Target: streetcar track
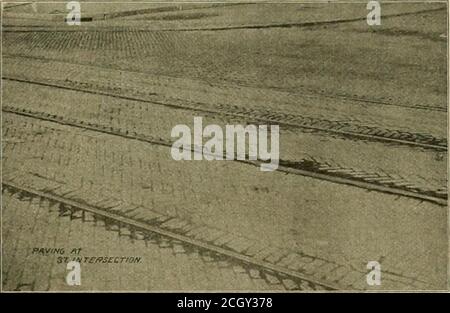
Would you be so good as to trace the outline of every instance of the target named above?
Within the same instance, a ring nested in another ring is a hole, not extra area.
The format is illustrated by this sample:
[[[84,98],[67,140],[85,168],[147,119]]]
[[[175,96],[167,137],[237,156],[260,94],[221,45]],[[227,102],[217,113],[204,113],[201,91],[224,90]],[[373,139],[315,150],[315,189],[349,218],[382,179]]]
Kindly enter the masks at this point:
[[[217,27],[195,28],[173,29],[167,29],[164,31],[226,31],[231,30],[254,29],[283,28],[290,28],[297,27],[295,28],[312,27],[320,27],[322,26],[349,23],[360,21],[364,21],[368,18],[365,16],[363,17],[350,18],[344,19],[340,19],[321,21],[302,22],[286,23],[261,24],[255,25],[245,25],[233,26]],[[411,12],[391,14],[387,14],[383,15],[383,19],[399,17],[419,14],[438,11],[445,10],[445,7],[436,8]]]
[[[355,102],[360,102],[368,104],[372,104],[388,106],[403,108],[411,109],[428,111],[433,112],[433,111],[440,112],[447,112],[447,108],[445,107],[421,105],[417,104],[405,104],[395,103],[364,97],[360,97],[356,95],[339,94],[331,93],[324,93],[316,91],[307,91],[319,97],[333,99],[341,99],[350,101]],[[281,91],[287,92],[291,92],[290,88],[270,87],[266,87],[268,88]]]
[[[16,77],[2,77],[2,79],[98,95],[168,107],[174,109],[187,110],[211,114],[236,117],[257,123],[276,123],[287,128],[310,130],[352,140],[372,141],[439,151],[447,151],[447,139],[434,137],[428,134],[406,132],[309,117],[273,111],[220,105],[212,108],[200,103],[154,101],[144,97],[159,95],[155,93],[139,93],[132,89],[128,95],[121,88],[113,89],[98,82],[90,84],[81,81],[33,80]],[[246,255],[152,225],[115,213],[103,209],[94,204],[88,204],[83,200],[66,198],[66,195],[58,195],[47,189],[36,188],[18,184],[13,181],[2,181],[3,189],[58,203],[61,209],[69,212],[70,217],[78,212],[89,212],[96,217],[106,220],[113,224],[130,229],[132,234],[136,231],[168,238],[216,255],[225,256],[248,266],[254,266],[282,278],[287,277],[297,282],[307,281],[313,288],[332,290],[339,289],[335,285],[264,261],[260,261]],[[407,184],[403,180],[399,186],[391,177],[371,177],[372,173],[353,172],[347,168],[327,168],[322,163],[305,160],[297,161],[281,160],[278,171],[290,174],[312,177],[318,179],[380,192],[427,201],[443,206],[447,206],[447,193],[440,190],[422,190]],[[1,111],[29,118],[58,124],[167,147],[172,147],[172,141],[130,131],[126,128],[119,128],[67,116],[3,106]],[[306,27],[323,26],[365,20],[365,16],[352,19],[299,23],[256,25],[245,25],[224,27],[173,29],[164,29],[156,31],[223,31],[241,29]],[[324,98],[339,99],[422,110],[446,112],[446,108],[422,105],[405,105],[369,99],[361,99],[347,95],[316,93]],[[443,8],[387,15],[387,17],[393,17],[442,10]],[[239,162],[259,167],[262,161],[236,160]],[[191,147],[191,151],[197,151],[195,147]],[[5,30],[11,32],[16,30]]]
[[[246,267],[258,268],[271,275],[276,275],[280,280],[288,278],[294,281],[299,287],[295,289],[301,290],[301,282],[307,282],[310,288],[316,290],[336,290],[340,289],[336,284],[323,281],[298,272],[261,260],[212,244],[195,239],[182,234],[176,233],[166,229],[130,218],[126,216],[111,212],[92,205],[88,204],[83,201],[75,201],[47,191],[36,190],[32,188],[23,186],[19,186],[13,182],[6,181],[2,181],[2,189],[8,188],[14,193],[22,193],[48,200],[59,204],[64,211],[68,211],[71,216],[78,211],[91,213],[97,218],[102,218],[105,222],[105,229],[110,224],[116,224],[119,228],[125,226],[133,235],[137,232],[144,233],[145,238],[154,235],[169,239],[175,242],[180,242],[199,251],[209,253],[218,258],[228,258],[242,264]]]
[[[4,4],[3,6],[3,10],[7,11],[8,10],[12,8],[14,8],[22,6],[30,5],[33,3],[31,2],[24,2],[26,3],[10,4],[8,5]]]
[[[389,102],[379,99],[342,93],[342,94],[323,92],[309,89],[304,92],[293,91],[289,88],[284,88],[276,86],[264,86],[265,89],[284,92],[291,94],[311,96],[315,97],[333,99],[341,99],[352,102],[358,102],[368,104],[380,105],[396,107],[417,110],[421,110],[433,112],[447,112],[447,107],[442,107],[434,105],[409,104],[394,102]],[[62,63],[66,64],[75,65],[87,66],[109,70],[114,70],[122,72],[141,74],[154,75],[154,73],[150,72],[129,69],[125,70],[119,68],[97,64],[94,65],[81,62],[60,60],[38,56],[19,54],[4,54],[3,57],[6,58],[18,59],[18,58],[48,62]],[[164,77],[179,78],[178,76],[165,74]],[[255,86],[242,84],[238,85],[251,88],[255,88]],[[235,87],[232,85],[226,85],[227,87],[231,88]],[[202,80],[198,80],[199,82],[203,82]],[[225,85],[221,82],[221,86]]]
[[[447,195],[446,190],[424,190],[410,183],[387,176],[378,175],[377,173],[363,172],[349,168],[336,168],[308,160],[295,161],[279,160],[279,165],[276,170],[284,173],[310,177],[321,180],[358,187],[363,189],[408,197],[430,202],[443,206],[447,206]],[[143,134],[139,134],[122,128],[118,128],[106,125],[101,125],[89,122],[42,112],[36,112],[29,110],[3,106],[2,111],[4,112],[59,124],[121,137],[147,143],[168,147],[173,146],[171,141]],[[234,160],[234,161],[258,167],[265,163],[259,160],[254,161],[247,158],[244,160]],[[191,151],[198,151],[199,149],[191,145]]]
[[[198,112],[243,118],[246,120],[255,121],[267,124],[276,124],[289,128],[306,129],[306,130],[332,134],[344,138],[352,140],[356,139],[386,143],[440,151],[447,151],[447,140],[443,138],[437,138],[431,135],[360,125],[343,122],[301,116],[301,115],[279,112],[265,109],[247,108],[236,106],[229,106],[217,105],[212,107],[208,107],[202,103],[192,102],[188,104],[184,103],[169,103],[156,100],[148,100],[135,96],[128,96],[115,92],[101,91],[105,86],[70,81],[70,84],[36,81],[23,78],[19,78],[4,76],[3,79],[13,81],[61,89],[81,92],[140,102],[167,107],[175,109],[189,110]],[[155,93],[151,93],[146,95],[151,97]]]
[[[135,27],[122,27],[122,31],[138,30],[145,31],[154,31],[177,32],[186,32],[209,31],[218,31],[241,30],[266,29],[277,28],[303,28],[318,27],[330,25],[335,25],[355,22],[360,21],[365,21],[367,16],[351,18],[318,21],[303,22],[281,23],[259,24],[236,25],[232,26],[208,27],[186,28],[173,28],[147,29],[149,28],[139,29]],[[447,9],[444,7],[437,8],[409,12],[382,15],[384,19],[413,15],[444,10]],[[80,30],[67,29],[61,30],[49,29],[45,29],[46,25],[40,30],[34,30],[32,31],[47,32],[77,32],[100,31],[110,31],[110,27],[97,27],[94,31],[86,27]],[[31,32],[27,30],[16,30],[4,29],[3,32]],[[14,27],[14,25],[7,25],[10,27]]]

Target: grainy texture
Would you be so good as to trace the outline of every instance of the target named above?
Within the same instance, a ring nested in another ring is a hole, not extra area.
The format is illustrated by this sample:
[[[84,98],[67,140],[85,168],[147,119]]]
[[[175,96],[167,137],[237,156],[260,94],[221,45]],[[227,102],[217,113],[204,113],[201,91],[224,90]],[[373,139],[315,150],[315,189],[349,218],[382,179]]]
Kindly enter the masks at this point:
[[[69,26],[63,21],[67,13],[64,4],[7,3],[2,10],[2,236],[2,289],[6,291],[98,290],[155,291],[184,290],[442,290],[448,288],[447,127],[447,3],[382,3],[381,26],[368,26],[366,3],[198,3],[81,3],[81,26]],[[262,173],[259,161],[176,161],[171,157],[172,128],[180,123],[193,127],[194,117],[203,117],[203,124],[280,125],[279,169]],[[66,281],[68,260],[81,260],[81,286],[69,286]],[[369,286],[366,280],[370,260],[381,265],[381,286]],[[115,257],[140,258],[138,263],[114,263]]]

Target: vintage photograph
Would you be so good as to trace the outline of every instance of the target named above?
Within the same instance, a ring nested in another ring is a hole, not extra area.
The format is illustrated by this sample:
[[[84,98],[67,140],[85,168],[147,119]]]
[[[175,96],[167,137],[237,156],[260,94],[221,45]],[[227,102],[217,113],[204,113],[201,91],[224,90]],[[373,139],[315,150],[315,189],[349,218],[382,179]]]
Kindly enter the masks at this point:
[[[1,135],[2,145],[1,276],[3,292],[81,291],[96,292],[133,292],[214,291],[284,292],[449,291],[448,141],[448,1],[126,1],[85,1],[15,1],[1,2]],[[196,305],[185,298],[180,306]]]

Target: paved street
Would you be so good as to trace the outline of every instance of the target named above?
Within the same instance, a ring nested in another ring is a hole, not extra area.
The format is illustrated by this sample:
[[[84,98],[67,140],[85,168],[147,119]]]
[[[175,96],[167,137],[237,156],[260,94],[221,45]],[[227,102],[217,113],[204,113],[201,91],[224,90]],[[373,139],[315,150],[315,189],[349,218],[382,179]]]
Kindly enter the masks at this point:
[[[447,288],[447,267],[448,263],[446,39],[446,5],[434,4],[388,4],[383,11],[387,16],[379,30],[369,29],[365,21],[365,5],[348,4],[232,5],[186,5],[175,10],[172,4],[134,8],[137,12],[127,14],[118,4],[107,7],[82,4],[94,20],[75,29],[57,21],[51,4],[40,6],[35,14],[27,5],[4,10],[3,31],[2,147],[3,151],[2,233],[3,290],[286,290],[438,290]],[[174,161],[170,155],[172,127],[181,123],[192,127],[195,116],[203,116],[203,124],[280,124],[280,168],[273,172],[262,172],[251,162],[219,161]],[[70,287],[65,282],[67,258],[58,263],[58,257],[73,257],[71,249],[81,248],[81,257],[139,257],[139,264],[112,264],[82,262],[82,286]],[[367,262],[381,263],[382,286],[366,285]],[[65,253],[33,253],[37,248],[64,248]]]
[[[64,214],[58,205],[45,200],[7,191],[3,194],[4,204],[4,224],[7,229],[4,248],[5,250],[4,289],[17,291],[48,290],[91,290],[95,291],[110,290],[122,291],[129,290],[141,291],[188,290],[288,290],[300,287],[290,279],[279,279],[275,276],[257,269],[247,268],[236,262],[194,249],[179,242],[158,237],[145,237],[139,233],[131,235],[129,231],[116,225],[110,225],[87,214]],[[71,249],[82,248],[80,255],[83,259],[87,257],[121,256],[142,258],[140,263],[103,264],[81,263],[81,286],[67,286],[65,279],[69,271],[66,268],[67,262],[58,263],[58,258],[67,257],[71,260],[79,255],[70,253]],[[35,247],[43,248],[56,247],[65,249],[65,254],[55,253],[32,253]],[[312,290],[306,282],[300,285],[303,290]],[[21,234],[18,238],[10,238],[12,233]],[[33,232],[33,238],[26,235]],[[81,244],[88,241],[89,245]]]

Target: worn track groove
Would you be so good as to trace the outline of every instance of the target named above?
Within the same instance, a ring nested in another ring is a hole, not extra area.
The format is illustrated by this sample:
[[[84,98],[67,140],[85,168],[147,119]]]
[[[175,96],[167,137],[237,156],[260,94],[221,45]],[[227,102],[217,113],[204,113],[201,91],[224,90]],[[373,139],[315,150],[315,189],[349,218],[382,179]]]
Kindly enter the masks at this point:
[[[440,151],[447,151],[447,140],[444,138],[437,138],[432,135],[387,129],[326,120],[307,117],[287,113],[233,106],[225,106],[205,107],[205,105],[200,103],[170,103],[153,100],[147,100],[135,95],[131,96],[123,95],[119,92],[102,91],[102,86],[97,85],[93,86],[77,82],[70,82],[70,84],[36,81],[22,78],[8,77],[3,77],[3,79],[13,81],[57,88],[67,90],[76,91],[122,99],[147,103],[153,105],[158,105],[172,108],[189,110],[206,113],[243,118],[249,121],[255,121],[268,124],[277,124],[281,126],[290,127],[325,133],[328,133],[346,138],[389,143],[399,145],[403,145]]]
[[[120,224],[129,226],[131,228],[146,232],[154,233],[183,243],[197,248],[234,259],[249,265],[258,267],[268,271],[273,272],[280,276],[288,277],[297,281],[306,281],[315,288],[322,290],[337,290],[340,288],[334,284],[309,277],[298,272],[294,271],[263,261],[217,246],[213,245],[179,234],[157,227],[117,214],[112,213],[90,205],[69,199],[51,193],[36,190],[26,187],[17,185],[12,182],[4,181],[2,183],[3,188],[9,188],[33,195],[34,196],[44,198],[57,203],[93,214],[116,222]]]
[[[388,176],[382,176],[372,173],[362,173],[359,171],[346,168],[330,168],[323,164],[303,160],[300,162],[293,162],[281,160],[277,170],[286,173],[311,177],[336,183],[354,186],[365,189],[370,190],[413,198],[438,204],[438,205],[447,206],[447,195],[446,191],[432,191],[409,187],[409,184],[404,181],[398,181]],[[35,112],[28,110],[4,106],[2,109],[3,112],[15,114],[41,120],[52,122],[63,125],[104,133],[129,139],[137,140],[142,142],[170,147],[172,146],[172,142],[161,138],[156,138],[148,135],[131,132],[125,129],[114,128],[110,126],[94,124],[93,123],[64,117],[41,112]],[[265,162],[258,161],[247,160],[237,160],[235,161],[259,167]],[[196,151],[199,149],[192,145],[191,150]]]

